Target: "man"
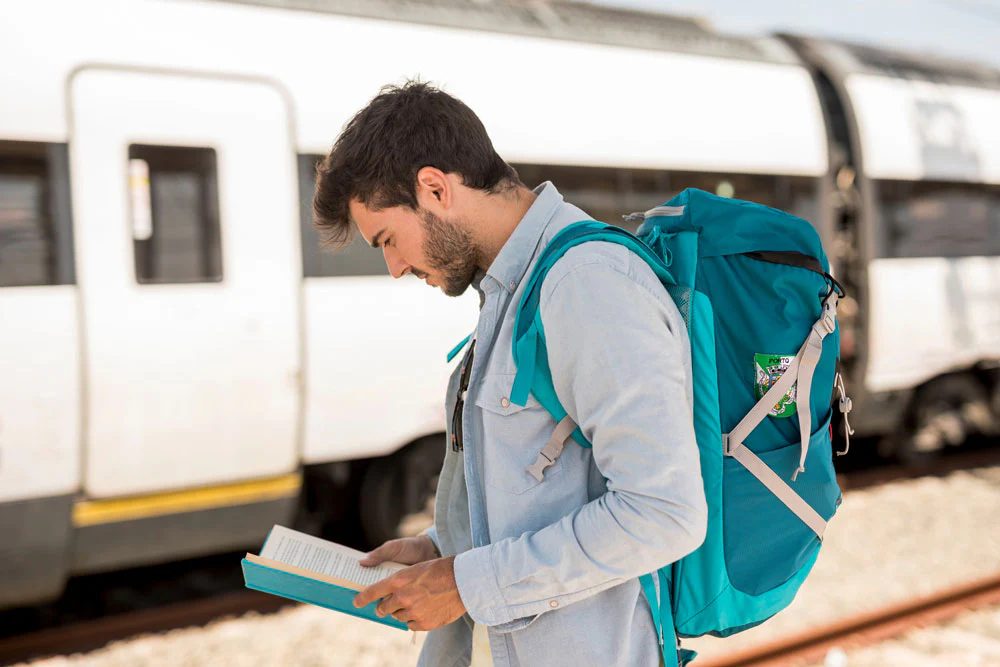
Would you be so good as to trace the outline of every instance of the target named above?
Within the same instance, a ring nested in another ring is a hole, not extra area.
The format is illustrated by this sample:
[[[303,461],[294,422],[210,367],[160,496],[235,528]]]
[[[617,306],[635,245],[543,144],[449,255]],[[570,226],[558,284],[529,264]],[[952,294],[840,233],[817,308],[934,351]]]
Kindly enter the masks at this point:
[[[473,343],[449,382],[446,406],[452,422],[447,453],[437,493],[434,528],[422,536],[391,541],[370,552],[363,565],[392,560],[413,566],[359,593],[354,603],[360,606],[381,599],[376,612],[394,616],[414,630],[430,630],[418,664],[440,666],[493,664],[499,666],[615,665],[639,667],[661,665],[659,641],[638,578],[694,551],[705,537],[706,509],[691,415],[690,362],[685,328],[678,310],[648,265],[621,245],[593,242],[572,248],[553,268],[543,284],[540,305],[554,387],[561,403],[594,448],[587,449],[570,442],[540,482],[528,472],[557,424],[532,397],[524,407],[510,403],[510,391],[516,369],[510,350],[515,311],[539,253],[560,230],[589,216],[565,201],[550,182],[530,191],[495,151],[482,123],[465,104],[424,82],[386,88],[350,121],[318,170],[314,206],[316,224],[329,245],[347,242],[355,225],[370,245],[381,249],[393,278],[411,274],[455,297],[472,285],[480,294],[480,316]]]

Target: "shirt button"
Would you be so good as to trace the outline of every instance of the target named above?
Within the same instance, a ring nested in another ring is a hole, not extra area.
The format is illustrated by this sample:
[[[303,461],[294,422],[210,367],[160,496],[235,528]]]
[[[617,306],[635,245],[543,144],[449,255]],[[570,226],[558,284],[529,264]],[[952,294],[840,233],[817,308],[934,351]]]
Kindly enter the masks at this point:
[[[551,600],[549,603],[551,608],[557,608],[559,604],[558,601],[554,600]]]
[[[514,291],[516,288],[516,282],[513,281],[509,283],[509,287],[510,291]]]
[[[500,400],[501,407],[505,408],[509,407],[510,403],[509,399],[505,397]]]

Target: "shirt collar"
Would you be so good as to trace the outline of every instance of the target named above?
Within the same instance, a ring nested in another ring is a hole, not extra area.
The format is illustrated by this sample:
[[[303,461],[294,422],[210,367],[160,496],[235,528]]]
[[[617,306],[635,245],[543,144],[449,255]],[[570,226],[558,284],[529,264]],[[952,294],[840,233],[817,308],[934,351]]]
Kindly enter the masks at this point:
[[[537,197],[510,236],[485,274],[499,283],[502,287],[510,292],[514,292],[524,275],[542,237],[549,223],[564,200],[562,196],[551,182],[546,181],[533,190]]]

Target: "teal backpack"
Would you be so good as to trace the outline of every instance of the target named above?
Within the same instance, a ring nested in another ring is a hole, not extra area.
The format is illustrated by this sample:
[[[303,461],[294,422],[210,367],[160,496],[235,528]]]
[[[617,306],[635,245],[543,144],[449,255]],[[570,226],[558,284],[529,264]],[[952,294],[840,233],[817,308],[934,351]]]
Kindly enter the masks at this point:
[[[559,425],[530,471],[539,481],[570,439],[585,447],[590,446],[557,399],[548,367],[539,303],[540,287],[549,269],[569,249],[584,242],[601,241],[624,245],[643,258],[661,280],[683,316],[691,345],[695,429],[708,508],[707,535],[701,547],[682,559],[639,579],[651,607],[666,666],[689,663],[695,653],[674,648],[675,637],[725,636],[756,626],[789,605],[817,558],[825,527],[842,500],[832,463],[831,397],[835,384],[840,390],[839,409],[846,414],[851,409],[837,370],[840,337],[835,312],[843,291],[832,277],[818,235],[809,222],[769,207],[689,189],[646,213],[637,234],[591,220],[565,227],[544,249],[530,277],[516,315],[513,354],[518,368],[510,401],[524,406],[530,391]]]

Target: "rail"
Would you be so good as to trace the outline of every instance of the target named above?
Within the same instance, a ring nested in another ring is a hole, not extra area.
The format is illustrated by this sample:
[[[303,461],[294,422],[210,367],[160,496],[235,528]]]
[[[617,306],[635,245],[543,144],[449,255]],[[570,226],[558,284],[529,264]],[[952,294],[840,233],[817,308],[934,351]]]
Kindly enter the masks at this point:
[[[1000,573],[991,577],[951,588],[929,596],[914,599],[851,617],[788,637],[745,649],[695,662],[698,667],[782,667],[810,662],[822,662],[827,652],[833,648],[849,649],[881,642],[920,626],[939,624],[965,611],[1000,603]]]
[[[203,625],[221,617],[255,611],[267,613],[295,603],[285,599],[253,591],[238,591],[232,593],[170,604],[155,608],[64,625],[0,639],[0,664],[10,664],[26,660],[98,649],[114,640],[149,633],[163,632],[178,628]]]

